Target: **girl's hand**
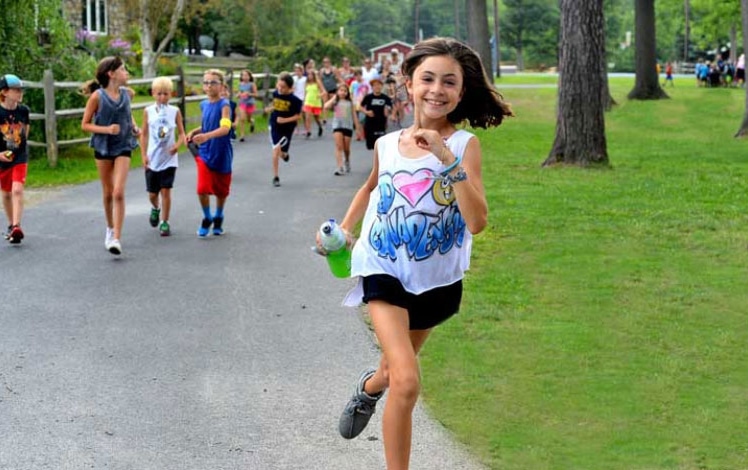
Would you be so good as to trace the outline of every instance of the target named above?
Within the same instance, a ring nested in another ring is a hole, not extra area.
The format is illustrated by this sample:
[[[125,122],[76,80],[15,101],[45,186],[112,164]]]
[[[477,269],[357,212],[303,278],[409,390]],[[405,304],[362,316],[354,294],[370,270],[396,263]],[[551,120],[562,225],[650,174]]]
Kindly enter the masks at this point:
[[[179,145],[175,145],[168,149],[170,155],[176,155],[179,149]]]
[[[420,111],[418,103],[414,101],[414,122],[411,133],[411,136],[414,140],[415,145],[420,148],[431,152],[444,164],[449,164],[452,162],[441,160],[447,156],[448,152],[444,152],[445,145],[444,140],[438,131],[430,129],[421,128],[420,117]]]
[[[315,240],[315,247],[313,247],[313,251],[318,254],[322,256],[327,256],[328,254],[322,245],[319,232],[317,230]],[[352,234],[347,230],[341,228],[346,237],[346,245],[349,250],[353,247],[355,240]]]
[[[144,169],[148,169],[149,165],[149,159],[146,157],[148,156],[143,156],[142,159],[142,164]]]
[[[14,156],[13,152],[9,150],[4,150],[6,151],[0,151],[0,161],[8,163],[12,162],[14,158]]]
[[[132,130],[133,135],[138,136],[140,136],[141,132],[141,130],[138,126],[134,126]]]
[[[191,141],[199,145],[207,141],[208,140],[204,134],[201,133],[196,135],[192,136]]]
[[[117,124],[113,124],[109,126],[108,127],[108,134],[112,135],[116,135],[119,134],[120,130],[120,126]]]

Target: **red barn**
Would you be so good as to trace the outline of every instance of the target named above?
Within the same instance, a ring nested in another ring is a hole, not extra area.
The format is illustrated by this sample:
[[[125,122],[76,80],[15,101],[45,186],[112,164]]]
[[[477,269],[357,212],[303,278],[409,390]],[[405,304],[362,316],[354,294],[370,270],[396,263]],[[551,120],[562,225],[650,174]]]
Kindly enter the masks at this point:
[[[402,63],[404,58],[412,49],[414,45],[401,41],[392,41],[387,43],[370,49],[370,55],[373,63],[376,64],[381,62],[382,57],[390,58],[393,50],[397,52],[399,57],[399,63]]]

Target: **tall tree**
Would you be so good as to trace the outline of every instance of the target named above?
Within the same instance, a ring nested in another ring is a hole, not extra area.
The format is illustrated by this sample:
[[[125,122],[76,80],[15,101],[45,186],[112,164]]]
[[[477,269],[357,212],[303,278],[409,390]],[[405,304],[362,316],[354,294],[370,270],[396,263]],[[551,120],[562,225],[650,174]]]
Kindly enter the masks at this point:
[[[743,54],[748,50],[748,0],[741,0],[741,14],[743,34]],[[745,137],[748,133],[748,86],[745,86],[746,93],[745,102],[745,111],[742,124],[735,137]]]
[[[558,107],[555,139],[549,155],[542,166],[547,166],[560,163],[584,166],[609,164],[605,131],[604,108],[605,81],[601,72],[605,65],[605,46],[603,0],[560,0],[561,32],[559,62]]]
[[[479,55],[484,65],[488,77],[494,76],[490,64],[492,63],[488,22],[487,5],[485,0],[466,0],[466,16],[468,28],[468,43]]]
[[[166,49],[176,33],[179,20],[185,7],[185,0],[138,0],[138,5],[141,47],[142,51],[142,58],[141,62],[143,77],[150,78],[156,76],[156,66],[158,59]],[[164,26],[162,22],[164,18],[169,18],[165,34],[161,34],[160,28]]]
[[[656,67],[656,40],[654,0],[635,0],[635,64],[636,76],[634,89],[628,95],[629,99],[647,100],[669,98],[660,85]]]
[[[515,49],[517,68],[524,71],[525,65],[525,52],[528,47],[534,48],[536,52],[554,50],[558,43],[557,31],[555,27],[558,23],[558,16],[557,7],[550,0],[503,0],[505,8],[500,21],[504,43]]]

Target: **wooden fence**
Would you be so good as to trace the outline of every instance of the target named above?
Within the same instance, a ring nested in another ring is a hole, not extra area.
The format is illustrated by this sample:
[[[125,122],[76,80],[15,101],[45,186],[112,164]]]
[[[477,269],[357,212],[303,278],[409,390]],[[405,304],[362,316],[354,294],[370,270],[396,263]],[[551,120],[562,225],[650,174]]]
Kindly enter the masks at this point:
[[[65,109],[56,109],[55,100],[55,91],[62,89],[80,90],[85,82],[61,82],[55,81],[51,70],[45,70],[42,82],[24,81],[24,86],[28,88],[43,89],[44,99],[44,113],[31,112],[30,117],[32,121],[43,120],[45,124],[45,142],[28,141],[28,146],[45,148],[49,166],[54,167],[58,164],[59,147],[63,146],[89,143],[90,136],[58,141],[57,119],[79,118],[83,116],[85,108]],[[189,123],[198,122],[201,116],[187,116],[187,103],[203,101],[208,96],[203,94],[191,95],[189,86],[201,84],[203,70],[211,68],[216,68],[226,71],[226,80],[233,97],[233,89],[235,76],[233,68],[222,68],[214,64],[200,63],[190,63],[185,65],[191,72],[186,72],[180,67],[176,75],[166,76],[176,83],[176,95],[169,102],[180,108],[186,127]],[[275,83],[270,81],[274,75],[267,70],[263,73],[253,74],[260,93],[259,99],[263,104],[257,107],[261,113],[271,96]],[[129,79],[128,85],[150,85],[153,79]],[[147,107],[152,101],[140,103],[131,103],[133,111]],[[264,86],[258,85],[261,79]]]

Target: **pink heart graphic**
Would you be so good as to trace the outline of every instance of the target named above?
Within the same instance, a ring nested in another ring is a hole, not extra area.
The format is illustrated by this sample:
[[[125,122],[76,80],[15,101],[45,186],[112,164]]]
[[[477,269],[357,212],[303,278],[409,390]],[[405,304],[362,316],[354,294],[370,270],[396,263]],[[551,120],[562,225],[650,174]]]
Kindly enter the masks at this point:
[[[397,192],[401,194],[410,204],[414,208],[422,197],[430,191],[433,184],[433,171],[426,169],[422,169],[414,173],[404,172],[399,172],[393,176],[393,184]]]

